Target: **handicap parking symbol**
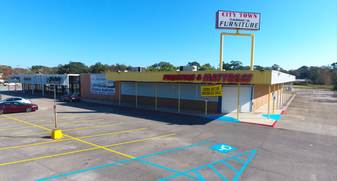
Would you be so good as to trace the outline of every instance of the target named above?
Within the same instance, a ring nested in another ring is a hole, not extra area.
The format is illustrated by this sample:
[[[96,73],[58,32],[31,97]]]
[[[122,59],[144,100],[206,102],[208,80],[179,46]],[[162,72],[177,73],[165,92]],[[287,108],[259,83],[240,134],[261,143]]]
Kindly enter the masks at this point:
[[[219,145],[214,145],[209,147],[211,148],[218,151],[222,153],[225,153],[236,150],[236,148],[230,146],[225,144],[217,144]]]

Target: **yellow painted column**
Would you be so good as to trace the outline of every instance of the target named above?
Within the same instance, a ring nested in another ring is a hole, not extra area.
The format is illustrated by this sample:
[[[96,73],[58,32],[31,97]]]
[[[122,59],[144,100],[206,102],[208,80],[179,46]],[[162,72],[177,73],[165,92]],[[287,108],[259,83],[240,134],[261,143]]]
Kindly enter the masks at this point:
[[[155,84],[155,108],[157,111],[157,81]]]
[[[255,42],[254,44],[255,40],[255,36],[253,35],[251,35],[252,39],[251,46],[251,61],[250,70],[252,71],[253,70],[254,62],[254,50]]]
[[[178,112],[180,112],[180,83],[179,81],[178,92]]]
[[[275,102],[273,97],[273,114],[275,114]],[[275,83],[273,86],[273,90],[274,96],[276,96],[275,91]]]
[[[136,92],[135,90],[136,100],[136,108],[138,105],[138,98],[137,100],[138,96],[137,98],[138,91],[137,86],[137,82],[136,82],[135,86]]]
[[[268,120],[270,117],[270,97],[271,89],[271,85],[269,85],[268,98]]]
[[[240,82],[238,85],[238,100],[237,113],[237,120],[239,120],[240,106]]]
[[[121,103],[121,83],[120,80],[118,86],[119,84],[119,106]]]
[[[220,34],[220,72],[223,68],[223,36],[224,35]]]

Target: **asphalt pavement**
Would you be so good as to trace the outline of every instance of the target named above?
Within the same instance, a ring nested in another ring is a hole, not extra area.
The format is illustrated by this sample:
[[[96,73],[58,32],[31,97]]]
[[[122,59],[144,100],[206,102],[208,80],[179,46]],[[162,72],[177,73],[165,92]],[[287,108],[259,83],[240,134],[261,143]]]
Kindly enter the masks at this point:
[[[54,129],[53,98],[26,95],[35,103],[39,105],[39,110],[30,114],[23,113],[5,114],[0,117],[0,180],[145,180],[252,180],[256,181],[267,180],[337,180],[337,121],[336,117],[337,103],[337,97],[333,97],[333,91],[317,90],[305,90],[299,89],[275,128],[257,125],[213,120],[190,116],[99,104],[92,102],[77,102],[73,103],[57,101],[58,122],[64,136],[61,140],[50,140],[50,130]],[[12,92],[0,92],[3,98],[10,96],[23,96]]]

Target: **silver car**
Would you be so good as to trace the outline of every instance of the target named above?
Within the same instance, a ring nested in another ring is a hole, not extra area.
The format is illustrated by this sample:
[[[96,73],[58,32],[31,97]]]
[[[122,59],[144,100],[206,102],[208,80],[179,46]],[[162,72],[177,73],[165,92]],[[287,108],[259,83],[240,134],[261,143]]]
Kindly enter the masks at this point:
[[[25,103],[30,104],[32,103],[31,99],[27,99],[20,97],[10,97],[8,98],[7,98],[3,100],[0,101],[0,103],[5,102],[11,101],[11,102],[15,101],[13,102],[21,102]]]

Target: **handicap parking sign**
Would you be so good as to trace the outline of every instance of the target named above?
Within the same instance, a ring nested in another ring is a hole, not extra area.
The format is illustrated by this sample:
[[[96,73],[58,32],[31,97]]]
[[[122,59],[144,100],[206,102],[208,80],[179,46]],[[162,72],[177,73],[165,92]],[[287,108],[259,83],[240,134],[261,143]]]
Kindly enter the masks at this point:
[[[211,148],[218,151],[222,153],[225,153],[236,150],[236,148],[230,146],[222,143],[223,144],[214,145],[209,147]]]

